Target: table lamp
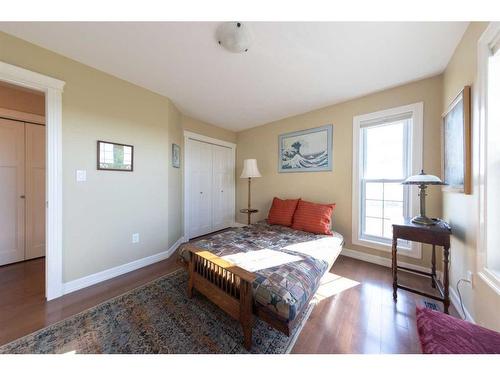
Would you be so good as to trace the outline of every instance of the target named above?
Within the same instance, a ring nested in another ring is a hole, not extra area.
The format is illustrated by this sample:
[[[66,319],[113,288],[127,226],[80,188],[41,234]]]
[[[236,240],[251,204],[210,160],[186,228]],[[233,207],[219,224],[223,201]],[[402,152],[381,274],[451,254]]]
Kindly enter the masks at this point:
[[[411,221],[416,224],[425,225],[429,226],[437,223],[435,221],[427,217],[425,211],[425,203],[426,189],[428,185],[446,185],[437,176],[425,174],[422,169],[420,174],[411,176],[401,183],[404,185],[418,185],[420,190],[419,194],[420,198],[420,215],[413,217]]]
[[[248,178],[248,208],[239,211],[248,215],[248,223],[250,226],[251,220],[251,214],[259,211],[251,208],[251,178],[261,177],[261,175],[258,168],[256,159],[245,159],[242,173],[240,178]]]

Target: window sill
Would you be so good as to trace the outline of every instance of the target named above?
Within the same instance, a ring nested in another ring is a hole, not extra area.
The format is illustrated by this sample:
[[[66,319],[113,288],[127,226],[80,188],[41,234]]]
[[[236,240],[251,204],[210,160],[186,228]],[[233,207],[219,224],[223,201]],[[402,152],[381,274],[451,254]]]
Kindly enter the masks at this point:
[[[369,248],[388,252],[392,252],[392,245],[380,242],[364,239],[357,238],[352,241],[353,244]],[[411,247],[406,247],[398,246],[398,251],[401,255],[408,256],[414,258],[420,258],[420,252],[417,248]]]
[[[500,295],[500,272],[492,270],[485,268],[484,267],[482,271],[478,273],[479,277],[492,289],[499,295]]]

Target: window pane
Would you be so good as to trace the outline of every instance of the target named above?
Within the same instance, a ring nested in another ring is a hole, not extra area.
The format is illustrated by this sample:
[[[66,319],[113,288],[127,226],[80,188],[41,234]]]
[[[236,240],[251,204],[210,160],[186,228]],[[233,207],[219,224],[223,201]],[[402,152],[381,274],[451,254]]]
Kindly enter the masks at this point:
[[[361,235],[370,240],[375,240],[379,238],[381,243],[388,243],[392,236],[392,224],[401,222],[408,208],[407,191],[401,183],[408,175],[409,162],[408,147],[409,138],[411,134],[412,119],[407,119],[384,123],[380,122],[360,128],[362,149],[360,151],[361,169],[360,173],[361,181],[361,198],[360,203],[362,216],[360,223],[363,231]]]
[[[388,201],[384,201],[384,219],[387,219],[393,223],[397,223],[402,221],[403,217],[403,202]]]
[[[390,220],[384,220],[383,231],[383,237],[390,239],[392,239],[392,224]]]
[[[404,197],[404,193],[403,186],[402,184],[398,182],[396,183],[385,183],[384,186],[384,200],[386,200],[403,201]]]
[[[364,128],[363,132],[365,139],[365,164],[364,177],[368,179],[405,179],[404,162],[404,128],[405,122],[400,121],[386,125]]]
[[[365,221],[365,234],[369,235],[378,236],[380,236],[379,237],[383,235],[383,219],[373,218],[366,218]]]
[[[367,182],[365,185],[365,190],[366,188],[365,195],[366,199],[375,199],[382,200],[383,198],[383,183],[379,183]]]
[[[488,102],[487,111],[487,151],[485,176],[487,176],[486,183],[486,188],[488,199],[488,206],[494,209],[487,209],[485,214],[486,234],[486,267],[500,278],[500,251],[499,247],[500,239],[500,232],[498,229],[500,225],[500,211],[497,209],[500,204],[500,196],[497,194],[500,189],[500,149],[498,146],[500,138],[500,110],[499,106],[500,100],[500,53],[498,50],[493,56],[489,58],[488,67],[488,81],[487,85],[488,93],[487,98]]]
[[[383,201],[381,200],[366,200],[365,211],[365,215],[368,217],[383,218]]]

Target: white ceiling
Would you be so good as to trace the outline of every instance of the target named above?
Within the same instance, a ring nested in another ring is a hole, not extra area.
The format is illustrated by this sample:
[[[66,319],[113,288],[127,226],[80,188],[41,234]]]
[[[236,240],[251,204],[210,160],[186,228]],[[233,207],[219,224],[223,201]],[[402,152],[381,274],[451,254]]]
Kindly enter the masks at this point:
[[[218,24],[213,22],[104,23],[34,23],[0,23],[1,30],[168,97],[187,115],[236,131],[312,110],[439,73],[443,71],[467,26],[465,22],[404,23],[344,22],[250,22],[255,40],[248,53],[233,54],[221,48],[215,41],[215,30]]]

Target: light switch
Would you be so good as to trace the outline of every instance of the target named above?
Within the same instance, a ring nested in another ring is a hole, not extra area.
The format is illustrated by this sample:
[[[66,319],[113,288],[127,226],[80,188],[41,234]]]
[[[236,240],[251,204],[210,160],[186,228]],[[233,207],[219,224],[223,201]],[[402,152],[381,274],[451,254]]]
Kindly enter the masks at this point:
[[[76,170],[76,181],[78,182],[82,182],[86,181],[86,170]]]

